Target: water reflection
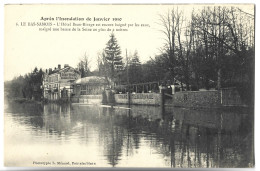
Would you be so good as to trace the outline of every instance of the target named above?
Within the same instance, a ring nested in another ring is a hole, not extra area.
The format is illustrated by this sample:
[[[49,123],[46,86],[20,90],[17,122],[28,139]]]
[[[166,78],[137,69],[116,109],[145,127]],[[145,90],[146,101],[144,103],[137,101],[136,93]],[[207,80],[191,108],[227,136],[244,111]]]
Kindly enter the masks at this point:
[[[30,145],[32,139],[42,141],[50,146],[55,143],[61,146],[72,145],[70,146],[84,150],[84,148],[92,149],[92,154],[82,153],[74,155],[83,159],[94,158],[99,167],[104,166],[122,167],[126,166],[139,167],[137,166],[156,167],[196,168],[205,167],[248,167],[253,166],[253,116],[252,112],[240,110],[236,111],[226,110],[196,110],[180,108],[166,108],[163,114],[159,107],[147,106],[131,106],[131,109],[127,109],[126,106],[116,106],[112,108],[107,106],[69,105],[64,105],[50,104],[46,105],[26,104],[19,104],[13,103],[8,105],[5,110],[7,121],[24,127],[23,132]],[[63,151],[63,155],[71,161],[71,154],[67,151]],[[55,160],[55,156],[48,156],[48,158]]]

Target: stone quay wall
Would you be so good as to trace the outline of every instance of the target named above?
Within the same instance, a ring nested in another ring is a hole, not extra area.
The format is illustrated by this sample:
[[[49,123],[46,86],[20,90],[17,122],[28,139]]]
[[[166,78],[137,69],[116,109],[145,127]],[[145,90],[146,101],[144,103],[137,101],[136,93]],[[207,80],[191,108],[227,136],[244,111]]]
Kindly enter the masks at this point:
[[[156,93],[136,93],[134,94],[130,94],[130,104],[147,105],[160,105],[160,94]],[[115,94],[115,103],[122,104],[128,104],[129,99],[128,94]]]
[[[220,89],[222,90],[218,90],[198,91],[176,92],[173,96],[172,102],[173,106],[188,107],[209,107],[207,108],[214,107],[218,107],[239,106],[245,106],[242,102],[241,98],[237,90],[235,89]]]
[[[176,92],[173,96],[172,104],[175,106],[186,107],[216,107],[221,106],[221,103],[220,92],[216,90],[211,90],[213,91],[194,91],[180,92]]]

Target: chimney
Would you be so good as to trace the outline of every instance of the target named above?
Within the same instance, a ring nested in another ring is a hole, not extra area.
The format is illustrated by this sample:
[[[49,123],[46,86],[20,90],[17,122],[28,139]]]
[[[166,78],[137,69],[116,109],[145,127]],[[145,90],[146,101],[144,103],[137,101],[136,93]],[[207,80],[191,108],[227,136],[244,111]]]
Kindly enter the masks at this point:
[[[52,70],[52,68],[49,68],[49,74],[51,74]]]
[[[48,74],[48,69],[46,69],[46,74]]]
[[[58,69],[61,69],[61,66],[62,65],[58,64]]]

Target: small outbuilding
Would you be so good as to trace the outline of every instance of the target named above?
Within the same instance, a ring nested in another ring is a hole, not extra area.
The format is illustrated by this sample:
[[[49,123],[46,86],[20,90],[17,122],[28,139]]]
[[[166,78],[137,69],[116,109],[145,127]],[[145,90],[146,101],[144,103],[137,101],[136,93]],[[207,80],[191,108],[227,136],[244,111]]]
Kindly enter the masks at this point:
[[[74,95],[77,97],[87,95],[101,95],[102,93],[109,84],[109,81],[104,77],[92,76],[87,77],[81,78],[76,80],[73,85],[74,91]]]

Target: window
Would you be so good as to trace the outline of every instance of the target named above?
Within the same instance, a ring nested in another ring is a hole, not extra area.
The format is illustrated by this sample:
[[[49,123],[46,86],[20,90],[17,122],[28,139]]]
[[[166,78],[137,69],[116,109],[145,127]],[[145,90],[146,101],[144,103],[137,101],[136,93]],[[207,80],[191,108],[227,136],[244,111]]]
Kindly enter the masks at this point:
[[[86,95],[86,91],[82,91],[81,90],[80,95]]]
[[[81,90],[86,90],[86,85],[81,85]]]

